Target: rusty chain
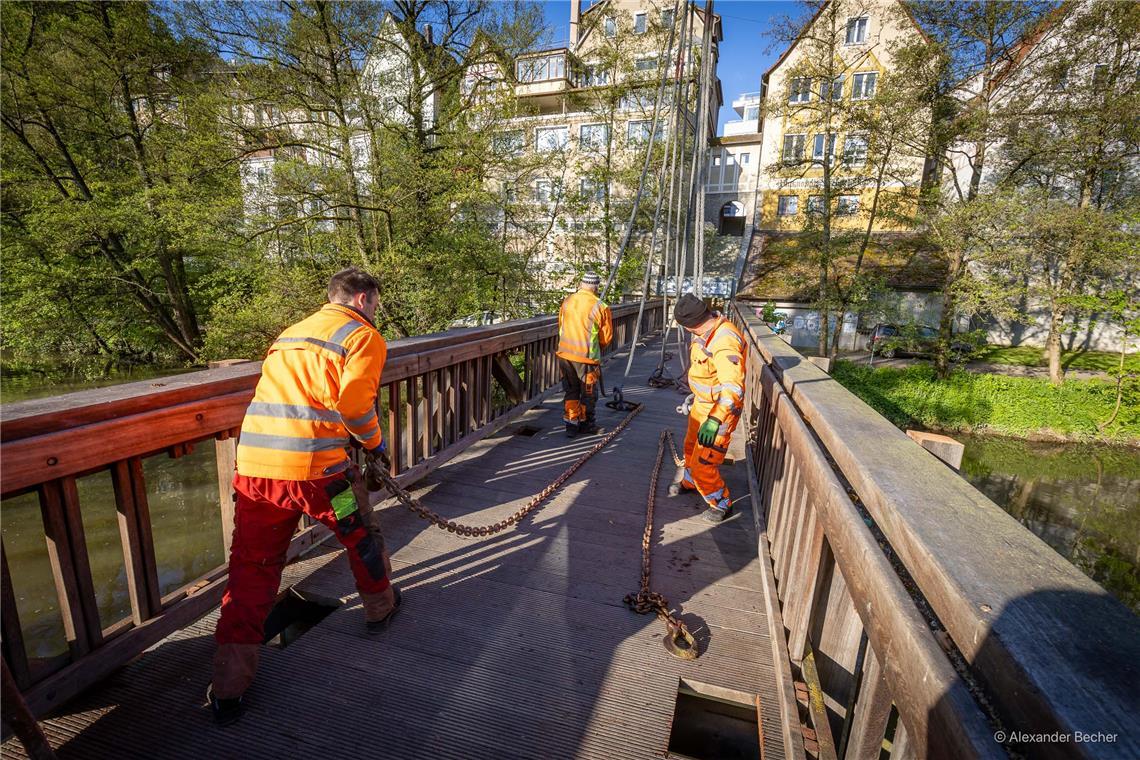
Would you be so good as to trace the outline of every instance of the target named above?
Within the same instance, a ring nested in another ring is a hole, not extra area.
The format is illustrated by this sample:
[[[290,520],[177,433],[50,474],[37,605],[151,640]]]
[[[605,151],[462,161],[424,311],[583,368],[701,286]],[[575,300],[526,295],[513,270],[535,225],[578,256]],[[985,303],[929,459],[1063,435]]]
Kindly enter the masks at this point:
[[[447,520],[429,508],[399,485],[389,472],[380,467],[374,467],[373,472],[398,500],[415,514],[440,528],[465,537],[483,537],[496,534],[518,523],[544,502],[587,461],[604,448],[625,429],[635,416],[642,411],[643,405],[637,404],[622,421],[525,505],[509,517],[490,525],[470,526]]]
[[[666,623],[668,631],[664,644],[673,655],[683,659],[695,659],[698,653],[695,641],[684,624],[671,613],[668,600],[660,593],[650,590],[651,565],[651,551],[656,491],[667,441],[670,446],[670,452],[679,467],[684,461],[677,455],[675,441],[671,430],[665,429],[660,433],[656,459],[649,483],[645,525],[642,541],[642,570],[640,590],[636,593],[627,594],[623,601],[632,610],[640,614],[654,613]]]

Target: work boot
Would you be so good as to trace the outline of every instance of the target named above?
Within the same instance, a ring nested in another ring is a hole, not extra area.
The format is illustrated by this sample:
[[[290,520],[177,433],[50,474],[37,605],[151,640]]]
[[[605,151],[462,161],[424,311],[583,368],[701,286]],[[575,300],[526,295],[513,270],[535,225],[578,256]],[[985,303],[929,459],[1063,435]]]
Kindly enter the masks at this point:
[[[376,594],[368,594],[361,592],[361,596],[364,606],[367,632],[371,634],[379,633],[386,630],[392,619],[400,609],[402,602],[402,594],[396,586],[391,586],[384,591]]]
[[[724,521],[731,513],[732,509],[731,506],[723,510],[711,507],[707,509],[703,516],[705,520],[711,523],[718,524]]]
[[[220,727],[228,726],[237,722],[244,713],[244,705],[242,696],[224,699],[219,698],[214,694],[212,682],[208,688],[206,696],[216,724]]]
[[[242,696],[252,683],[258,664],[261,644],[227,643],[218,645],[213,660],[212,682],[210,687],[211,705],[219,725],[227,725],[238,719],[241,711],[240,705]]]
[[[567,422],[565,425],[566,437],[571,439],[576,437],[579,433],[580,429],[578,423],[571,423]]]
[[[584,435],[599,435],[605,433],[605,429],[592,422],[584,423],[579,427],[579,434]]]

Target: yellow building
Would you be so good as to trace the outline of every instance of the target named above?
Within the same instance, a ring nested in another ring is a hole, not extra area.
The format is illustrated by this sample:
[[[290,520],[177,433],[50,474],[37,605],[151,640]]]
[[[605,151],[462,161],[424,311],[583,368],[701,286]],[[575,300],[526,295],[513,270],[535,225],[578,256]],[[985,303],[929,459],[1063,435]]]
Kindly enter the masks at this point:
[[[682,69],[689,84],[687,106],[679,111],[691,135],[695,129],[698,65],[705,26],[703,5],[681,2],[675,18],[673,0],[601,0],[583,10],[581,0],[569,0],[569,38],[565,46],[526,52],[509,60],[491,50],[468,69],[461,91],[494,114],[487,121],[496,151],[513,158],[489,180],[501,194],[515,227],[510,233],[518,245],[533,247],[532,267],[547,272],[552,286],[571,269],[572,251],[591,251],[599,238],[612,240],[626,223],[627,206],[645,150],[652,129],[654,104],[663,73],[667,79],[655,134],[662,140],[675,127],[673,102],[674,84]],[[713,135],[722,98],[715,67],[722,35],[719,16],[712,17],[709,135]],[[665,61],[670,29],[674,35],[671,60]],[[613,250],[595,256],[606,260]]]
[[[908,230],[909,226],[899,218],[914,207],[923,176],[925,157],[895,145],[890,152],[880,149],[881,140],[866,131],[868,109],[874,109],[878,90],[891,71],[895,53],[901,45],[920,40],[923,34],[902,3],[897,0],[832,0],[825,2],[762,79],[762,141],[757,229],[764,232],[797,232],[821,225],[826,197],[830,196],[830,223],[833,231],[864,230],[871,222],[872,232]],[[879,172],[885,162],[887,171]]]

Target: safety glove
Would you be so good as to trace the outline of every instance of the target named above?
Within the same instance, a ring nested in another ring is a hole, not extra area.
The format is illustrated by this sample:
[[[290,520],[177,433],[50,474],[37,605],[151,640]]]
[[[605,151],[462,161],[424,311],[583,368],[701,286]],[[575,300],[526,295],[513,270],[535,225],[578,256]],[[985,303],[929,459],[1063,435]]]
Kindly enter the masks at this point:
[[[365,451],[366,462],[365,473],[365,481],[369,491],[380,491],[385,485],[376,470],[381,469],[385,472],[391,472],[391,463],[386,451],[386,442],[382,440],[379,446]]]
[[[710,415],[701,426],[698,431],[697,438],[698,442],[704,446],[712,446],[716,439],[720,427],[722,423],[715,416]]]

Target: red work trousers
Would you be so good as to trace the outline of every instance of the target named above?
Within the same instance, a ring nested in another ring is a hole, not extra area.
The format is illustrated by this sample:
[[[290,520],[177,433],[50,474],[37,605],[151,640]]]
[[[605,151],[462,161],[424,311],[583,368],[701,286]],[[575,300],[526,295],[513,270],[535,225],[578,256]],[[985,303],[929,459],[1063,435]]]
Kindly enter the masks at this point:
[[[236,475],[233,484],[237,497],[234,529],[229,568],[229,577],[215,634],[217,644],[262,644],[265,621],[276,599],[288,547],[301,515],[306,514],[330,528],[345,548],[358,590],[363,594],[379,594],[391,586],[384,564],[382,542],[370,532],[358,510],[338,520],[331,502],[332,495],[344,489],[354,474],[341,474],[311,481],[291,481]]]
[[[731,504],[730,492],[719,471],[719,466],[723,463],[732,434],[739,420],[737,416],[730,416],[722,424],[712,447],[705,447],[697,441],[697,434],[706,417],[690,415],[684,446],[685,467],[682,483],[685,487],[696,490],[710,508],[726,511]]]

